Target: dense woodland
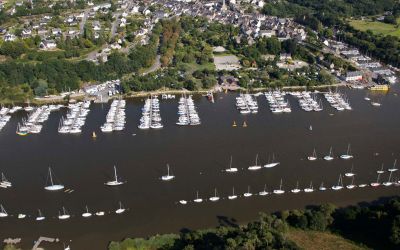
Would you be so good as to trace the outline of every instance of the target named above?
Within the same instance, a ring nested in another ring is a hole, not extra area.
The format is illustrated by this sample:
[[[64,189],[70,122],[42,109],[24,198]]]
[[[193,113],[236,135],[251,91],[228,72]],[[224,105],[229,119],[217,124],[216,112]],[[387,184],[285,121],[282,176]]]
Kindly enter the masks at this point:
[[[219,218],[221,226],[214,229],[192,231],[187,229],[181,231],[180,235],[172,234],[151,237],[147,239],[127,239],[121,242],[112,242],[109,246],[109,250],[144,249],[258,249],[300,249],[295,242],[289,241],[285,235],[291,227],[304,230],[327,231],[337,234],[368,247],[376,249],[400,249],[400,197],[378,202],[342,208],[337,208],[330,204],[310,207],[304,210],[283,211],[271,215],[261,214],[259,219],[241,227],[229,218]]]

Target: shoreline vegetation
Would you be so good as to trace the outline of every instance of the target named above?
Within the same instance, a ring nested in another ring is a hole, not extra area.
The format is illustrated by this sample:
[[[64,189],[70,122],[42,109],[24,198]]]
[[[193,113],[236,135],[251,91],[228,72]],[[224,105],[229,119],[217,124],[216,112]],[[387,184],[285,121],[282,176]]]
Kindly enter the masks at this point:
[[[400,196],[388,197],[360,205],[338,208],[331,204],[326,204],[315,206],[311,206],[301,210],[287,210],[269,214],[261,213],[258,219],[245,225],[238,225],[233,218],[223,218],[218,227],[200,230],[191,230],[187,229],[181,230],[179,234],[169,234],[157,235],[146,238],[127,238],[119,242],[110,242],[108,249],[113,250],[144,249],[183,249],[187,250],[196,249],[333,249],[353,250],[364,249],[399,249],[400,245]]]

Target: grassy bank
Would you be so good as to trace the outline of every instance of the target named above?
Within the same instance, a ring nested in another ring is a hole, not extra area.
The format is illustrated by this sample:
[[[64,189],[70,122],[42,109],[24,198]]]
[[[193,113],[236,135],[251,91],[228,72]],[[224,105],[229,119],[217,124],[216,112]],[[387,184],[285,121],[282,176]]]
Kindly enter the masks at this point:
[[[351,26],[358,30],[363,31],[372,30],[373,34],[380,35],[388,35],[395,36],[399,38],[400,38],[400,30],[398,26],[399,24],[396,25],[392,24],[385,23],[377,21],[363,20],[350,20],[349,22]]]

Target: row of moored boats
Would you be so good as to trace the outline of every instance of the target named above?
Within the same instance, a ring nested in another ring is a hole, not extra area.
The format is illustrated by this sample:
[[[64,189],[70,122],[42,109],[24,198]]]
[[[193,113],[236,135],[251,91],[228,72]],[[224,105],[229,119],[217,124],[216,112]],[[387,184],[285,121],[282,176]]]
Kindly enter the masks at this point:
[[[59,125],[58,132],[62,134],[77,134],[82,132],[82,128],[85,124],[87,115],[89,114],[90,110],[90,106],[91,102],[89,101],[82,101],[84,102],[71,103],[67,106],[69,110],[65,117],[61,117]]]
[[[179,117],[177,122],[176,123],[176,124],[181,126],[194,125],[200,125],[201,123],[198,113],[194,104],[194,102],[191,94],[188,98],[185,95],[181,97],[179,101],[178,112]]]
[[[160,105],[159,100],[157,96],[150,96],[152,97],[146,99],[144,105],[142,109],[142,116],[140,119],[140,123],[138,127],[140,129],[158,129],[163,128],[162,119],[160,113]]]
[[[106,117],[106,121],[100,128],[102,132],[122,131],[125,127],[126,119],[125,109],[126,105],[126,101],[121,99],[116,99],[118,100],[113,100],[113,101]]]

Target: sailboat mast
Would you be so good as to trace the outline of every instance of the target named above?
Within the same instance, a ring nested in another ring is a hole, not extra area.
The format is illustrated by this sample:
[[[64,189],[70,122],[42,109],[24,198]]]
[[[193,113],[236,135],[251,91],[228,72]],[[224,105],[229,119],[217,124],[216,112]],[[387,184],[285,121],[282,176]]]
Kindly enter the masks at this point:
[[[51,169],[49,166],[49,172],[50,180],[52,187],[54,184],[53,182]]]
[[[116,183],[118,181],[116,168],[114,165],[115,178]]]

